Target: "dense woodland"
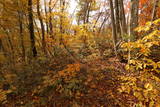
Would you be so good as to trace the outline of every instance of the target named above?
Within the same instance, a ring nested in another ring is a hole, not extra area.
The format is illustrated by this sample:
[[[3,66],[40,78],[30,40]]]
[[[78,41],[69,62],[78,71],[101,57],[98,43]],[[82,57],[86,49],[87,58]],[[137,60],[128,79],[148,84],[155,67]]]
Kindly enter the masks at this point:
[[[160,107],[160,0],[0,0],[0,107]]]

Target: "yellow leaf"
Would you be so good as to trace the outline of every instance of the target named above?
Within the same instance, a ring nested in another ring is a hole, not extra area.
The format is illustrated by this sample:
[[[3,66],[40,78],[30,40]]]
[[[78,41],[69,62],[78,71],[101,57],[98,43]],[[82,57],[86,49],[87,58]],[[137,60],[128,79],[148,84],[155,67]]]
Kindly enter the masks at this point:
[[[144,88],[145,88],[149,91],[150,91],[154,88],[153,87],[150,83],[145,83]]]

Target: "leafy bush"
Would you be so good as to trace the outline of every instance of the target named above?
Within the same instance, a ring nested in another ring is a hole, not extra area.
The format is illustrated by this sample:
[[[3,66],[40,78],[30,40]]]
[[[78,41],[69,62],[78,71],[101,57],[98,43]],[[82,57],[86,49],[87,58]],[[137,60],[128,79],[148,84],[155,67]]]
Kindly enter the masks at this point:
[[[146,25],[138,27],[136,30],[137,32],[143,36],[142,38],[134,42],[123,43],[122,48],[127,51],[130,51],[131,55],[131,57],[129,63],[126,67],[127,70],[131,71],[135,71],[135,72],[131,74],[135,74],[127,77],[120,77],[120,80],[124,81],[119,89],[119,90],[121,93],[125,93],[131,95],[133,95],[135,98],[135,102],[133,101],[136,106],[147,106],[151,107],[156,106],[158,107],[160,104],[160,92],[159,94],[160,88],[160,77],[154,74],[159,74],[160,72],[160,59],[158,59],[160,55],[159,47],[160,45],[160,33],[159,29],[160,23],[160,19],[154,20],[156,21],[146,23]],[[156,61],[155,59],[156,57]]]
[[[130,61],[130,65],[128,65],[129,68],[129,66],[135,69],[135,70],[152,71],[160,72],[160,59],[158,59],[160,56],[159,45],[160,47],[160,33],[159,29],[160,23],[160,19],[154,20],[156,21],[146,23],[146,25],[145,26],[141,26],[136,29],[139,33],[144,33],[146,34],[143,38],[138,40],[134,42],[131,42],[125,43],[121,46],[127,50],[125,51],[131,51],[131,57],[129,63]],[[151,57],[156,57],[157,60],[153,60],[155,59]],[[155,54],[157,56],[152,56]],[[152,69],[147,69],[150,68]],[[156,50],[158,51],[155,51]]]

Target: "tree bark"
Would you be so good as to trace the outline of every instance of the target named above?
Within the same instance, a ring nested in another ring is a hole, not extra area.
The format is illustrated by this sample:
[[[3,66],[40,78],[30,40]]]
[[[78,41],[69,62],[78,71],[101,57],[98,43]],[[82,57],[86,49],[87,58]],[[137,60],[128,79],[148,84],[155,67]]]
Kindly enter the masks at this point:
[[[117,57],[117,46],[116,48],[117,38],[116,27],[115,20],[114,11],[113,4],[112,0],[109,0],[110,4],[111,15],[112,29],[112,36],[113,38],[114,50]]]
[[[34,30],[33,17],[33,13],[32,4],[32,0],[28,0],[28,12],[29,18],[28,16],[29,24],[29,31],[30,35],[31,45],[32,56],[35,57],[37,56],[37,52],[35,44],[35,39]]]
[[[87,11],[86,18],[86,23],[89,23],[89,19],[90,13],[91,3],[88,3]]]
[[[117,37],[120,37],[121,32],[120,29],[120,22],[119,9],[119,0],[115,0],[114,4],[115,2],[115,18],[116,24],[115,22],[116,27]]]
[[[53,35],[53,31],[52,18],[51,14],[52,14],[51,4],[52,0],[50,0],[49,3],[49,14],[50,12],[49,19],[49,24],[50,32],[49,32],[52,37]],[[53,36],[53,38],[54,38],[54,37]]]
[[[22,56],[24,63],[25,61],[25,50],[24,41],[23,28],[23,23],[22,19],[23,21],[23,16],[21,11],[18,11],[19,19],[19,31],[21,42],[22,52]]]
[[[151,21],[155,20],[156,18],[157,9],[159,0],[154,0],[154,3],[152,13]]]
[[[3,48],[2,44],[2,41],[0,37],[0,50],[1,52]]]
[[[125,15],[124,6],[123,0],[119,0],[120,10],[120,19],[122,30],[123,31],[122,34],[127,34],[127,28],[126,19]]]
[[[37,12],[40,23],[42,36],[42,43],[43,51],[46,55],[46,48],[45,35],[45,30],[43,21],[40,11],[40,0],[37,0]]]
[[[47,5],[46,0],[44,0],[44,4],[45,14],[46,20],[48,18]],[[49,33],[49,25],[47,20],[45,21],[46,23],[46,29],[48,35]]]
[[[113,16],[117,14],[114,13],[113,3],[112,0],[109,0],[111,13],[111,17],[112,29],[112,35],[114,47],[115,54],[117,58],[118,58],[120,62],[124,62],[126,60],[124,60],[122,55],[117,51],[118,49],[118,44],[117,40],[118,42],[117,38],[117,34],[116,30],[117,32],[115,21],[115,16]]]
[[[130,24],[130,35],[133,36],[133,40],[137,39],[136,38],[136,32],[134,30],[138,25],[138,18],[139,4],[139,0],[131,0],[131,11]]]

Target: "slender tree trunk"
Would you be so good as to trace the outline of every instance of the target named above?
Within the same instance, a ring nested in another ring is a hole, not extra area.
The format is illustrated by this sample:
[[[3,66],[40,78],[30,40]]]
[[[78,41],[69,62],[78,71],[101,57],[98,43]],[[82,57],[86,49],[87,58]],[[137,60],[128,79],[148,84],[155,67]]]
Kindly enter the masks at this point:
[[[37,52],[35,44],[35,39],[34,30],[33,17],[33,13],[32,4],[32,0],[28,0],[28,12],[29,18],[28,16],[29,24],[29,29],[31,44],[31,49],[33,57],[36,57],[37,56]]]
[[[45,15],[46,19],[48,18],[47,5],[46,0],[44,0]],[[48,35],[49,33],[49,25],[47,19],[46,21],[46,29]]]
[[[93,27],[93,29],[96,28],[96,25],[102,14],[101,11],[99,14]]]
[[[98,34],[100,34],[103,27],[105,23],[109,17],[105,17],[104,20],[103,20],[101,25],[100,26],[99,31],[98,29]]]
[[[1,52],[3,48],[2,44],[2,41],[0,37],[0,50]]]
[[[133,36],[133,40],[137,39],[136,38],[136,32],[134,30],[138,25],[138,18],[139,4],[139,0],[131,0],[131,11],[130,24],[130,35]]]
[[[25,50],[24,41],[23,28],[23,21],[22,23],[23,17],[22,12],[18,12],[19,18],[19,30],[21,42],[22,52],[22,56],[24,63],[25,61]]]
[[[11,60],[10,58],[11,63],[10,61],[12,67],[13,66],[15,65],[15,51],[12,41],[8,32],[6,32],[9,45],[11,50],[10,49],[10,54]]]
[[[34,18],[34,26],[36,27],[34,27],[37,31],[37,35],[38,35],[40,40],[37,40],[37,45],[38,47],[42,47],[42,39],[40,30]]]
[[[111,15],[112,29],[112,36],[113,38],[114,50],[117,57],[117,49],[116,45],[117,41],[117,36],[116,27],[115,20],[114,11],[113,4],[112,0],[109,0],[110,4]]]
[[[129,30],[130,28],[129,33],[129,37],[128,42],[136,40],[137,36],[136,32],[134,30],[138,25],[138,18],[139,4],[139,0],[131,0],[131,8],[130,19],[130,23]],[[131,51],[129,47],[128,56],[128,64],[130,64],[131,55]],[[134,38],[133,39],[133,40],[130,39]]]
[[[157,9],[159,0],[154,0],[154,3],[152,13],[151,21],[155,20],[156,18]]]
[[[89,2],[87,2],[85,3],[83,9],[84,7],[83,20],[83,24],[86,24],[88,19],[87,18],[88,14]]]
[[[49,3],[49,14],[50,12],[49,19],[49,25],[50,31],[49,33],[52,37],[53,35],[53,30],[52,19],[52,15],[51,17],[52,11],[51,6],[52,0],[50,0]]]
[[[86,23],[89,23],[89,19],[90,13],[91,3],[88,3],[87,11],[86,18]]]
[[[37,12],[40,23],[42,36],[42,43],[43,51],[46,55],[46,48],[45,35],[45,30],[43,21],[40,11],[40,0],[37,0]]]
[[[119,38],[121,34],[120,27],[120,22],[119,9],[119,0],[115,0],[114,4],[115,2],[115,19],[116,23],[115,23],[117,35],[118,37]]]
[[[127,34],[127,28],[126,19],[125,15],[124,6],[123,0],[119,0],[120,10],[120,17],[122,30],[123,31],[122,34]]]

